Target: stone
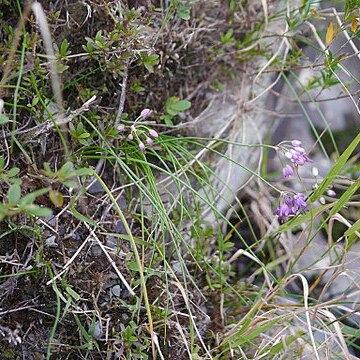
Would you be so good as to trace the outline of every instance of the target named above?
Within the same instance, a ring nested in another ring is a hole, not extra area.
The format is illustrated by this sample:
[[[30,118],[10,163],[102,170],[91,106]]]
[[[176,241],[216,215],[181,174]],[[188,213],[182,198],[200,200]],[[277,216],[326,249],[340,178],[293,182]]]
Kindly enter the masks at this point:
[[[111,290],[112,294],[116,297],[119,297],[121,293],[122,289],[121,289],[120,285],[117,285],[113,286]]]

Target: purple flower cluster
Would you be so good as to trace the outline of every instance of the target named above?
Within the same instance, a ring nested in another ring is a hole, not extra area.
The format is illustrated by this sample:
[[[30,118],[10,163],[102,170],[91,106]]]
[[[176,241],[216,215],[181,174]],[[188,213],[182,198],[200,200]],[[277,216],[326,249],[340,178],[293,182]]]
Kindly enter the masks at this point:
[[[153,112],[149,109],[146,108],[142,110],[140,115],[133,125],[130,126],[130,132],[127,136],[126,139],[131,142],[135,138],[138,142],[139,149],[144,153],[146,152],[146,147],[145,143],[150,147],[154,147],[154,140],[152,139],[157,139],[159,135],[158,134],[154,129],[147,129],[148,134],[144,131],[138,131],[138,130],[135,126],[136,121],[141,118],[146,118]],[[117,128],[120,133],[124,133],[128,130],[127,129],[124,124],[120,124]],[[144,141],[141,140],[141,137],[143,137]]]
[[[293,194],[287,193],[282,196],[279,207],[276,209],[275,214],[278,216],[280,223],[286,222],[290,216],[294,216],[302,212],[306,212],[308,207],[304,194],[300,193]]]
[[[301,141],[297,140],[294,140],[290,142],[283,142],[278,145],[278,147],[288,160],[290,160],[291,164],[286,164],[283,169],[283,174],[284,178],[290,178],[294,173],[294,166],[303,166],[307,162],[311,162],[311,161],[302,145]]]
[[[306,163],[311,161],[302,145],[301,141],[297,140],[285,141],[278,144],[277,148],[278,152],[282,154],[282,158],[280,159],[284,165],[282,171],[284,178],[289,178],[294,175],[295,171],[300,166],[302,166]],[[286,222],[290,217],[295,216],[302,212],[306,212],[308,208],[305,195],[301,193],[286,192],[281,195],[279,207],[276,209],[275,213],[278,217],[280,223]]]

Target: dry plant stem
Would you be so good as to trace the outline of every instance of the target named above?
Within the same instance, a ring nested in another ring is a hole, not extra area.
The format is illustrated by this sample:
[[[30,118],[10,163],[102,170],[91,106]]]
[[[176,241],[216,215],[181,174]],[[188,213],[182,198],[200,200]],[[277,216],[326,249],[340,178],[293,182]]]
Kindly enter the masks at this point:
[[[60,113],[58,118],[62,119],[64,115],[64,111],[62,94],[61,87],[61,82],[55,67],[56,59],[53,48],[50,29],[43,9],[40,3],[36,2],[31,5],[32,9],[36,18],[37,23],[38,23],[45,47],[46,53],[49,59],[48,66],[49,66],[51,81],[52,89],[55,99],[58,108]],[[60,129],[64,138],[64,150],[67,158],[69,155],[70,143],[67,124],[65,123],[60,125]]]
[[[57,72],[55,67],[56,59],[53,48],[50,30],[44,11],[40,3],[34,2],[31,7],[33,11],[40,29],[41,34],[43,39],[46,52],[49,61],[48,63],[51,75],[52,80],[51,85],[55,100],[59,109],[63,109],[63,101],[61,88],[60,83],[61,85],[60,79]]]
[[[116,210],[120,218],[129,237],[130,242],[137,265],[140,277],[140,281],[146,309],[149,325],[149,330],[151,337],[152,347],[152,351],[153,359],[157,359],[156,358],[155,335],[153,327],[152,315],[150,309],[150,305],[146,285],[146,281],[144,275],[143,269],[143,265],[139,255],[135,241],[130,228],[124,215],[121,209],[113,195],[101,178],[95,171],[93,174],[95,178],[96,178],[108,195]]]
[[[303,286],[304,307],[306,311],[305,314],[308,327],[309,334],[313,347],[315,354],[317,360],[320,360],[315,341],[312,329],[309,310],[310,310],[308,305],[309,291],[308,283],[305,277],[301,274],[293,274],[287,279],[289,280],[294,277],[299,277],[302,282]]]
[[[88,100],[79,108],[73,111],[71,111],[69,115],[59,118],[55,123],[59,126],[63,126],[72,121],[76,117],[82,113],[88,111],[90,106],[95,100],[96,96],[95,95]],[[32,138],[39,136],[51,129],[55,127],[54,123],[50,119],[40,124],[29,129],[20,130],[16,131],[15,135],[25,134],[30,132],[34,132]],[[4,139],[12,135],[8,133],[3,136]]]
[[[115,263],[107,251],[102,243],[97,236],[92,228],[86,223],[83,224],[86,226],[90,233],[94,238],[101,249],[102,250],[109,261],[111,265],[128,291],[129,291],[130,295],[135,296],[135,294],[129,284],[121,273],[117,267]]]
[[[29,5],[25,7],[25,8],[18,24],[16,30],[12,44],[10,53],[7,59],[6,64],[0,84],[0,88],[4,87],[10,73],[16,51],[20,41],[20,39],[31,9],[31,5]]]
[[[360,61],[360,54],[358,49],[353,41],[350,37],[346,30],[344,29],[343,33],[353,50],[355,54],[358,58]],[[340,28],[343,28],[343,23],[342,23],[337,11],[336,10],[334,7],[333,9],[332,9],[338,23]]]
[[[186,292],[182,285],[177,281],[170,281],[177,287],[178,287],[181,293],[187,308],[188,308],[189,313],[190,317],[189,317],[192,323],[196,333],[203,348],[207,355],[208,355],[209,359],[213,359],[206,346],[198,329],[194,320],[193,316],[190,311],[190,305],[189,300],[186,294]],[[171,269],[170,270],[172,273]]]
[[[109,261],[111,265],[120,279],[123,283],[126,288],[132,296],[136,296],[134,292],[126,280],[117,267],[115,263],[102,243],[97,236],[93,229],[91,229],[89,225],[85,222],[84,224],[90,232],[91,236],[88,236],[87,238],[81,245],[75,253],[71,258],[64,266],[62,271],[47,282],[47,285],[49,285],[56,280],[63,274],[65,273],[68,268],[76,258],[87,243],[92,240],[92,238],[95,240]]]
[[[87,243],[91,240],[91,236],[89,235],[83,242],[80,246],[75,253],[63,267],[63,270],[46,283],[46,285],[50,285],[51,284],[55,281],[61,276],[65,273],[68,268],[76,258]]]
[[[121,92],[118,110],[115,122],[114,124],[116,128],[117,124],[118,125],[121,119],[124,109],[126,97],[126,92],[128,76],[129,60],[125,66],[125,68],[122,83],[121,88]]]

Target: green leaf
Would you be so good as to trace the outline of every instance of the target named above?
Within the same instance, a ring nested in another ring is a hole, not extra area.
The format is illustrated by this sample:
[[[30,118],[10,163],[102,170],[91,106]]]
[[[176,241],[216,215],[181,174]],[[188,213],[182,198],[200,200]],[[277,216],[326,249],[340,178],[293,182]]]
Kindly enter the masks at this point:
[[[190,108],[191,107],[191,103],[189,101],[185,100],[180,100],[179,98],[175,97],[170,97],[166,102],[165,104],[166,110],[169,115],[174,116],[178,114],[178,113],[186,110]]]
[[[242,345],[243,344],[250,342],[263,333],[268,329],[276,324],[276,321],[270,321],[261,326],[258,326],[248,332],[242,333],[236,341],[230,345],[232,348],[236,348]]]
[[[355,193],[360,186],[360,178],[358,178],[342,195],[336,202],[334,206],[331,210],[329,214],[329,218],[330,217],[334,215],[339,212]]]
[[[21,189],[19,185],[15,184],[9,188],[7,195],[9,203],[14,206],[15,205],[17,205],[21,197]]]
[[[136,261],[128,261],[127,263],[126,261],[126,266],[129,270],[137,272],[139,271],[139,269],[138,265]]]
[[[8,115],[7,117],[5,114],[0,114],[0,125],[3,125],[8,123],[9,121]]]
[[[93,170],[89,168],[80,168],[76,170],[75,169],[75,174],[78,176],[91,176],[93,174]]]
[[[9,177],[13,177],[17,175],[19,173],[20,169],[16,167],[15,167],[11,169],[7,172],[7,176]]]
[[[40,196],[48,192],[50,190],[47,188],[43,188],[45,189],[39,189],[22,197],[19,203],[19,206],[23,208],[24,207],[26,207],[32,204],[38,196]]]
[[[26,208],[26,212],[31,215],[40,217],[43,216],[47,216],[52,215],[52,210],[49,208],[45,207],[41,207],[37,205],[33,204]]]
[[[67,180],[63,182],[63,183],[66,187],[76,189],[78,187],[78,183],[74,180]]]
[[[71,172],[72,170],[73,172],[73,163],[69,161],[67,162],[61,167],[60,172],[62,172],[66,174]]]
[[[90,137],[90,133],[85,132],[83,133],[79,135],[78,134],[78,139],[85,139],[89,137]]]
[[[180,100],[180,101],[172,105],[171,108],[179,112],[184,111],[190,108],[191,107],[191,103],[189,101],[185,100]]]
[[[70,208],[71,213],[77,218],[78,218],[80,221],[85,222],[93,226],[98,227],[98,224],[96,222],[89,218],[85,216],[80,213],[72,206]]]
[[[70,287],[68,286],[66,286],[66,292],[76,301],[77,301],[81,298],[79,294]]]
[[[2,170],[4,168],[5,162],[4,158],[0,156],[0,170]]]
[[[327,189],[331,183],[344,167],[347,161],[357,146],[360,142],[360,133],[359,133],[339,158],[336,163],[333,167],[328,173],[317,189],[311,197],[311,201],[313,202],[319,198]]]
[[[164,120],[164,123],[168,126],[173,126],[172,117],[173,116],[167,115],[163,115],[159,118],[162,120]]]
[[[67,40],[68,39],[64,39],[61,44],[60,48],[60,52],[59,50],[61,56],[64,57],[67,55],[67,51],[68,51],[69,44]]]
[[[343,234],[347,237],[348,237],[360,231],[360,219],[358,220]]]

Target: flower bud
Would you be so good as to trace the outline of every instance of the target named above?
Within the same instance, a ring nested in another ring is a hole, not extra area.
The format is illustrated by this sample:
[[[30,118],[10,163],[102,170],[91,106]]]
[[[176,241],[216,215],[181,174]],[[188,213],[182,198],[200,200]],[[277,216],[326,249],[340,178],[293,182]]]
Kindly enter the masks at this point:
[[[336,196],[336,192],[334,190],[330,189],[328,190],[327,191],[327,195],[332,197]]]
[[[312,175],[315,177],[317,177],[319,174],[318,168],[314,167],[312,169]]]
[[[125,130],[125,126],[122,124],[120,124],[117,128],[118,131],[120,132],[124,132]]]
[[[295,147],[302,147],[302,142],[298,140],[294,140],[290,143]]]
[[[158,134],[154,129],[150,129],[149,131],[149,135],[153,137],[154,138],[158,138],[159,135]]]
[[[152,139],[148,137],[146,139],[147,144],[152,147],[153,145],[154,147],[154,143]]]
[[[139,149],[144,153],[145,153],[145,149],[146,149],[144,144],[141,142],[139,144]]]
[[[142,118],[146,118],[147,117],[151,114],[152,110],[147,108],[145,108],[141,111],[140,115]]]

